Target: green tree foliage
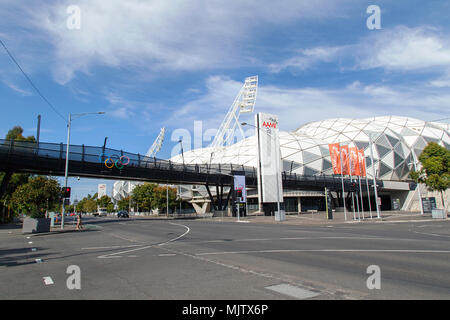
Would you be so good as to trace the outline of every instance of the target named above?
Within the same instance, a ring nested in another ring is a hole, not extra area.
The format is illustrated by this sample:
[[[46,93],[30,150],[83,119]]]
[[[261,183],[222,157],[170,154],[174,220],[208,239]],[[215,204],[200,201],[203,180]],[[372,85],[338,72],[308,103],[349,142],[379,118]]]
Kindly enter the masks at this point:
[[[126,198],[119,200],[117,204],[119,212],[120,211],[124,210],[126,211],[130,210],[129,209],[131,197],[126,197]]]
[[[93,198],[87,199],[86,198],[81,201],[85,200],[82,205],[82,212],[89,213],[93,213],[97,211],[97,203]]]
[[[106,206],[107,212],[115,212],[114,204],[113,203],[110,203]]]
[[[424,183],[427,187],[429,191],[438,191],[441,193],[442,201],[445,207],[443,192],[450,187],[450,151],[436,143],[430,142],[425,148],[418,159],[422,163],[422,167],[418,172],[412,171],[410,174],[411,178],[420,183]]]
[[[61,187],[57,180],[41,176],[37,176],[29,179],[27,183],[19,186],[12,195],[11,201],[14,208],[32,217],[44,217],[46,210],[52,210],[58,207],[61,194]]]
[[[134,201],[135,201],[139,209],[139,211],[149,211],[153,209],[153,203],[152,203],[154,196],[154,191],[157,186],[157,184],[149,183],[145,183],[137,186],[133,189],[132,193],[132,197]]]
[[[0,210],[2,214],[2,221],[4,221],[5,211],[2,207],[6,208],[12,204],[11,199],[12,195],[17,188],[21,185],[28,183],[28,180],[31,174],[13,174],[11,177],[6,189],[3,195],[1,195],[0,204]],[[23,130],[21,126],[16,126],[11,129],[8,132],[5,139],[9,140],[13,139],[16,141],[35,141],[35,136],[23,137]],[[5,176],[5,172],[0,172],[0,183],[2,182]],[[11,220],[12,216],[9,217]]]
[[[165,186],[160,186],[156,184],[150,183],[146,183],[137,186],[133,189],[132,198],[138,206],[140,211],[148,211],[158,208],[165,212],[167,205],[167,191]],[[177,189],[169,187],[168,194],[169,192],[169,208],[177,206]]]
[[[167,192],[167,187],[163,186],[158,186],[154,191],[154,198],[153,203],[154,207],[152,208],[159,208],[163,211],[167,212],[167,193],[168,193],[169,202],[168,200],[169,209],[177,206],[177,190],[174,188],[169,187]]]
[[[30,141],[35,142],[36,140],[34,136],[30,136],[26,137],[23,136],[23,128],[19,126],[16,126],[11,129],[8,132],[5,138],[6,140],[10,140],[12,139],[16,141]]]
[[[98,207],[103,208],[107,208],[108,206],[108,205],[112,204],[111,198],[109,196],[105,195],[98,199],[97,202]]]

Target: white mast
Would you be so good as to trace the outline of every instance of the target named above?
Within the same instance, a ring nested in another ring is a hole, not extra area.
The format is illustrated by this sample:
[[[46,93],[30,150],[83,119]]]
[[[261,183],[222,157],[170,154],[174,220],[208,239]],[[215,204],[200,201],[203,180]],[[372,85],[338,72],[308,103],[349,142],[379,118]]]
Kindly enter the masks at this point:
[[[160,150],[162,146],[164,140],[165,134],[165,127],[162,127],[158,136],[152,145],[148,150],[146,154],[146,157],[155,157],[156,155]]]
[[[231,106],[218,131],[213,141],[209,147],[218,148],[229,145],[233,142],[234,134],[236,127],[238,127],[243,138],[245,138],[243,130],[239,122],[239,117],[241,113],[249,113],[253,112],[256,99],[258,83],[258,76],[253,76],[245,78],[245,82]]]

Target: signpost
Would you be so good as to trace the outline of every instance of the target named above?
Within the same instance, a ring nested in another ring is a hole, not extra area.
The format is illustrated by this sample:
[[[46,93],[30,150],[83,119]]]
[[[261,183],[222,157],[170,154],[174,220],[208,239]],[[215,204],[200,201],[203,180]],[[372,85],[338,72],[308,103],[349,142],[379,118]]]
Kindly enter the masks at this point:
[[[238,221],[240,218],[240,209],[241,203],[246,203],[247,198],[246,197],[246,186],[245,175],[234,175],[234,190],[237,208],[237,215]]]

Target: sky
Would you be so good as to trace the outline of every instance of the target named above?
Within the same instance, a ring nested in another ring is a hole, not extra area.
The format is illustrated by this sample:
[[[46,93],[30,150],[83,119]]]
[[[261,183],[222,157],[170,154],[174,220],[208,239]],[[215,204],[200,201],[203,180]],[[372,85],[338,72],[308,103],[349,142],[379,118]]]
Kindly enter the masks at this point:
[[[280,130],[291,131],[308,122],[339,117],[360,118],[390,115],[397,115],[436,121],[450,116],[450,1],[434,0],[395,0],[390,1],[366,0],[226,0],[144,0],[48,0],[42,1],[0,0],[0,38],[35,85],[53,107],[49,106],[38,94],[0,45],[0,137],[4,137],[13,126],[20,125],[24,130],[24,135],[36,135],[37,116],[41,115],[40,141],[61,143],[67,141],[67,115],[102,111],[105,115],[88,115],[72,120],[71,144],[101,146],[107,136],[107,147],[143,154],[149,149],[162,127],[166,127],[166,139],[157,157],[167,159],[181,151],[177,140],[182,139],[184,151],[194,148],[195,140],[205,147],[224,118],[246,77],[259,75],[259,86],[254,112],[265,112],[279,115]],[[114,181],[71,178],[72,194],[76,199],[97,191],[97,183],[106,183],[109,194]],[[253,123],[253,115],[245,115],[241,120]],[[201,135],[194,136],[194,125],[200,129]],[[376,5],[380,12],[369,10]]]

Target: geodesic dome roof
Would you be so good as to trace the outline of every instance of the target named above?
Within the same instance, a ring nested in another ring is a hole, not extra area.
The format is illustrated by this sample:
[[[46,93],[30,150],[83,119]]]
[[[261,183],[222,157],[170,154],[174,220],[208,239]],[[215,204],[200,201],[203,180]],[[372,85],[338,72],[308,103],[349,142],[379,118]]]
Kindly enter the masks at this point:
[[[410,171],[413,167],[414,151],[417,160],[426,145],[430,142],[435,142],[450,150],[450,137],[448,124],[436,122],[428,122],[411,118],[395,116],[386,116],[361,119],[354,119],[338,118],[308,123],[300,127],[293,132],[279,132],[280,146],[283,165],[283,171],[300,174],[310,175],[333,174],[328,144],[339,143],[364,149],[366,160],[368,178],[372,176],[372,164],[374,165],[377,178],[388,180],[407,180]],[[206,164],[233,164],[257,167],[257,158],[256,137],[252,136],[233,145],[224,147],[219,149],[207,148],[192,150],[184,153],[185,164]],[[182,162],[181,154],[170,159],[176,162]],[[373,164],[371,158],[370,137],[373,144]]]

